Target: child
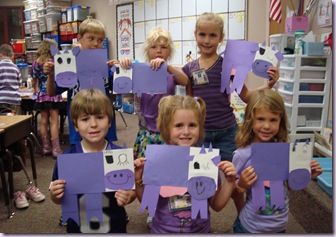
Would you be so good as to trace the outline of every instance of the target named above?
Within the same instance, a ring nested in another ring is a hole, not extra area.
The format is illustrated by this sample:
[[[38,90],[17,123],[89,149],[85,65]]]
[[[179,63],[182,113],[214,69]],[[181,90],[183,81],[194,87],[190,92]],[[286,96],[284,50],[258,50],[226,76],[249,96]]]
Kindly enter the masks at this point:
[[[160,100],[159,107],[159,113],[157,123],[161,137],[165,143],[172,145],[189,146],[195,146],[203,136],[204,132],[203,126],[205,118],[205,102],[200,98],[195,98],[188,96],[181,96],[177,95],[164,97]],[[174,197],[168,198],[164,198],[160,196],[155,214],[152,221],[151,233],[194,233],[198,232],[203,233],[210,233],[210,219],[201,219],[191,220],[191,206],[187,210],[171,212],[168,207],[170,202],[174,201]],[[230,198],[231,193],[234,188],[234,181],[235,169],[232,163],[228,161],[223,161],[217,166],[224,174],[224,178],[219,182],[219,186],[214,196],[208,199],[209,204],[214,210],[218,211],[222,209]],[[134,161],[135,166],[136,190],[138,200],[142,199],[144,188],[142,185],[142,177],[145,160],[144,158],[139,158]],[[190,202],[190,196],[186,194],[182,196]]]
[[[158,94],[155,95],[143,93],[140,97],[136,97],[135,104],[136,111],[139,116],[139,129],[134,146],[134,158],[143,157],[147,144],[162,144],[163,142],[160,138],[159,132],[156,126],[156,121],[158,113],[158,104],[160,100],[166,94]],[[149,34],[145,42],[144,50],[146,62],[149,62],[153,70],[157,70],[163,63],[168,63],[173,54],[173,43],[169,32],[159,27],[153,29]],[[175,84],[186,85],[188,80],[185,74],[180,69],[168,64],[167,69],[169,73],[174,75],[172,80],[168,81],[168,94],[173,95],[175,92]],[[129,59],[125,58],[120,60],[121,67],[126,68],[130,67],[131,63]]]
[[[283,99],[278,93],[270,89],[265,89],[251,93],[250,98],[245,111],[244,122],[237,134],[236,140],[238,148],[234,153],[233,162],[237,170],[239,179],[236,182],[237,186],[237,190],[242,196],[246,191],[246,202],[242,197],[238,210],[239,215],[234,224],[234,232],[239,233],[284,233],[287,225],[289,212],[288,205],[288,196],[286,192],[286,206],[282,209],[272,210],[272,208],[267,208],[267,210],[257,213],[252,210],[251,193],[251,187],[256,181],[258,177],[251,165],[250,154],[252,143],[269,142],[287,142],[288,133],[287,118]],[[314,178],[323,173],[318,161],[312,160],[311,165],[311,177]],[[269,188],[265,186],[266,201],[267,203],[270,199],[269,192]],[[288,186],[284,183],[286,187]]]
[[[42,143],[42,154],[46,155],[51,153],[55,157],[62,153],[59,142],[59,129],[58,131],[59,123],[59,113],[58,109],[60,108],[62,100],[62,95],[48,96],[47,91],[46,85],[48,76],[43,72],[43,64],[49,61],[52,57],[50,50],[51,45],[57,45],[55,41],[48,39],[44,39],[40,45],[37,52],[37,60],[33,62],[32,69],[32,73],[34,93],[38,95],[35,102],[35,109],[40,111],[41,115],[40,126],[39,126]],[[49,126],[49,117],[50,119],[50,124],[51,144],[48,130]],[[50,148],[52,143],[52,149]]]
[[[99,152],[108,149],[115,149],[120,148],[113,144],[106,136],[112,121],[113,111],[109,98],[103,94],[99,89],[83,89],[75,95],[71,104],[70,112],[76,131],[78,131],[82,139],[76,144],[72,144],[68,153],[80,153]],[[135,191],[118,190],[117,192],[108,192],[103,194],[109,199],[109,207],[104,211],[110,217],[110,233],[126,233],[126,228],[127,220],[124,206],[132,202],[135,198]],[[57,204],[60,204],[66,187],[66,180],[59,180],[58,175],[57,162],[56,162],[50,187],[50,196],[52,201]],[[67,223],[67,233],[80,232],[80,227],[70,218]]]
[[[103,24],[98,20],[89,17],[80,24],[78,35],[79,39],[78,44],[82,49],[95,49],[102,48],[103,41],[105,37],[105,28]],[[63,88],[57,87],[55,83],[53,74],[54,72],[53,68],[54,64],[52,62],[44,63],[44,72],[49,75],[47,85],[48,94],[51,95],[60,94],[62,93],[67,89]],[[72,123],[72,119],[68,116],[69,130],[69,134],[70,144],[76,144],[80,139],[79,134],[75,131],[74,126]],[[115,117],[111,122],[111,126],[107,136],[110,140],[114,141],[117,140],[116,134]],[[68,90],[67,102],[67,110],[69,115],[69,110],[71,101],[73,94],[72,90]],[[116,60],[112,60],[107,63],[111,66]],[[106,94],[109,95],[109,88],[106,88]]]
[[[189,83],[187,88],[188,94],[202,98],[205,100],[207,107],[205,126],[206,133],[205,134],[204,143],[207,147],[211,142],[214,148],[220,148],[221,160],[232,160],[232,154],[235,149],[234,139],[237,127],[235,118],[232,107],[230,105],[230,95],[225,93],[220,93],[221,79],[221,75],[223,58],[217,54],[217,50],[224,37],[223,27],[224,25],[223,19],[218,15],[214,13],[204,13],[196,20],[196,28],[194,33],[200,54],[199,58],[188,63],[183,68],[189,79]],[[279,77],[278,69],[274,67],[270,67],[268,71],[270,78],[268,82],[268,87],[272,87]],[[247,102],[249,92],[245,85],[244,85],[240,94],[240,98],[244,101]],[[194,80],[194,77],[199,78],[199,80]],[[197,75],[203,75],[200,79]]]

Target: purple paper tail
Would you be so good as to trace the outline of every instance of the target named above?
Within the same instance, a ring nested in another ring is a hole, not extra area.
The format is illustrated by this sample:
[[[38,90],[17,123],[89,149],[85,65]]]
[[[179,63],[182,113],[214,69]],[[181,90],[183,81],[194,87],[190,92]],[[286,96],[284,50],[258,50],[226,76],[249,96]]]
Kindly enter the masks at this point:
[[[77,195],[66,193],[66,195],[64,195],[62,202],[62,216],[63,222],[65,222],[69,219],[71,218],[72,219],[79,225],[79,211],[77,199]]]
[[[208,201],[207,199],[203,200],[199,200],[192,198],[192,202],[191,217],[193,219],[197,219],[198,213],[200,213],[200,218],[203,219],[208,219]]]
[[[283,182],[282,180],[278,180],[276,181],[270,181],[270,189],[271,205],[273,209],[277,209],[280,208],[280,209],[284,208],[285,204],[285,195]]]
[[[153,217],[155,214],[159,197],[160,190],[160,186],[146,185],[145,184],[140,210],[142,213],[147,207],[149,215],[149,216]]]
[[[99,220],[100,224],[103,224],[103,219],[102,200],[102,194],[100,193],[93,193],[91,194],[85,194],[85,203],[87,215],[87,223],[89,224],[91,220],[95,217]]]
[[[256,182],[252,187],[251,189],[252,195],[253,210],[258,211],[259,209],[264,210],[266,207],[266,200],[263,181],[256,181]]]

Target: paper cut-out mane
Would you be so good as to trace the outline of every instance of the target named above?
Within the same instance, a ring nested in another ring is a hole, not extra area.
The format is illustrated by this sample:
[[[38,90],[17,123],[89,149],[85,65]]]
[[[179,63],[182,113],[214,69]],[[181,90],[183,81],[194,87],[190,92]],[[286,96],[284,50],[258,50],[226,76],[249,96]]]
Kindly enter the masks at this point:
[[[113,88],[113,93],[118,94],[135,93],[141,95],[141,93],[156,94],[162,94],[167,93],[167,81],[169,76],[171,76],[167,71],[167,64],[162,64],[158,70],[153,70],[148,63],[133,63],[130,69],[123,69],[118,66],[113,66],[110,70],[114,73]]]
[[[66,181],[64,197],[62,199],[62,218],[64,222],[70,218],[78,224],[80,223],[81,229],[90,230],[94,232],[105,233],[109,231],[107,224],[109,223],[108,216],[103,213],[102,209],[105,205],[102,193],[115,191],[119,189],[129,190],[134,188],[134,176],[133,153],[133,149],[117,149],[113,150],[107,150],[103,152],[89,153],[61,154],[58,158],[57,162],[58,166],[59,178]],[[78,203],[78,194],[83,194]],[[91,225],[97,225],[94,227]]]
[[[204,219],[208,218],[208,198],[214,195],[217,188],[218,170],[217,165],[220,161],[219,150],[210,148],[206,151],[205,148],[188,147],[168,145],[148,145],[145,153],[146,161],[144,169],[143,183],[145,184],[140,210],[143,211],[147,208],[150,216],[154,216],[156,211],[158,201],[161,191],[161,187],[169,186],[176,189],[170,190],[170,193],[164,196],[167,197],[177,195],[182,195],[188,191],[191,197],[192,204],[191,215],[192,219],[196,219],[199,212],[200,218]]]
[[[272,47],[267,47],[264,42],[263,44],[259,44],[259,49],[256,54],[255,57],[252,68],[252,72],[256,75],[264,78],[269,79],[269,77],[267,73],[268,68],[272,66],[276,67],[279,61],[283,60],[283,54],[275,49],[275,47],[271,48]]]

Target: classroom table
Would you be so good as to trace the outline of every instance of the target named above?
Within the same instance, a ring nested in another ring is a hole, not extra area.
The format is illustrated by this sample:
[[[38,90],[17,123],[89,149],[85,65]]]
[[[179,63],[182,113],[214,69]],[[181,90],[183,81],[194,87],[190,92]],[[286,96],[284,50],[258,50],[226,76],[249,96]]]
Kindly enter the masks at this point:
[[[13,200],[14,196],[13,170],[13,160],[11,152],[7,148],[11,145],[23,139],[27,140],[31,161],[32,172],[35,185],[37,187],[37,177],[35,160],[34,155],[34,149],[33,140],[31,139],[32,125],[32,115],[22,115],[6,116],[0,115],[0,129],[2,129],[1,137],[0,142],[0,151],[2,155],[7,155],[9,163],[8,172],[9,194],[10,199]],[[9,214],[9,218],[15,213],[10,211]],[[11,208],[12,202],[10,200],[9,205],[10,210]]]

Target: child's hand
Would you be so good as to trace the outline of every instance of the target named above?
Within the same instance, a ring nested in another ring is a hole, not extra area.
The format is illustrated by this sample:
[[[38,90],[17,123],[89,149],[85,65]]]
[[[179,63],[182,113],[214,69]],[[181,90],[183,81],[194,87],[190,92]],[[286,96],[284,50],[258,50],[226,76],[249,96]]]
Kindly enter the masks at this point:
[[[248,166],[247,168],[243,170],[238,181],[238,186],[244,189],[248,189],[256,182],[257,178],[257,176],[252,166]]]
[[[156,58],[150,61],[150,67],[154,70],[158,70],[160,68],[161,64],[165,63],[165,60],[161,58]]]
[[[314,179],[318,176],[323,172],[323,170],[320,165],[316,160],[311,160],[310,164],[311,170],[311,178]]]
[[[48,75],[51,74],[53,74],[54,70],[54,63],[51,61],[47,61],[49,62],[45,62],[43,65],[43,72]]]
[[[65,180],[55,180],[53,181],[52,181],[49,188],[50,190],[51,197],[55,200],[60,200],[64,195],[64,188],[66,183]]]
[[[235,181],[236,175],[236,170],[232,162],[228,161],[222,161],[218,164],[218,168],[223,171],[224,175],[228,178],[229,181]]]
[[[136,182],[137,180],[141,180],[142,179],[144,166],[146,159],[142,157],[135,159],[134,161],[135,171],[135,178]]]
[[[118,64],[118,60],[114,59],[107,61],[108,68],[109,67],[111,67],[115,65],[116,64]]]
[[[125,69],[129,69],[131,67],[132,63],[132,61],[128,58],[122,58],[119,62],[119,63],[121,67],[121,68]]]
[[[279,78],[279,68],[277,67],[272,67],[274,66],[270,67],[267,71],[268,75],[269,75],[270,79],[268,82],[268,87],[271,88],[273,87]]]
[[[132,190],[119,190],[115,193],[115,197],[117,201],[118,206],[124,206],[128,204],[134,200],[135,196],[135,192]]]

